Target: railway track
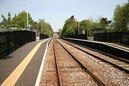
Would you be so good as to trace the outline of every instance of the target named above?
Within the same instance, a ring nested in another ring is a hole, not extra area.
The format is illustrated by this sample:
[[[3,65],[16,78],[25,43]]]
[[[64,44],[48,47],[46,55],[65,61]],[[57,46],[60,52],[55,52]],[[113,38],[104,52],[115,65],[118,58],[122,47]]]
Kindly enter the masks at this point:
[[[82,85],[87,85],[89,84],[87,83],[92,82],[88,85],[92,86],[105,86],[105,84],[94,75],[81,61],[74,56],[67,50],[66,50],[64,46],[59,43],[58,41],[54,40],[53,45],[54,55],[55,59],[58,78],[59,84],[59,86],[69,85],[73,85],[78,84],[79,86]],[[73,76],[71,77],[75,76],[73,77],[75,78],[69,78],[68,81],[66,78],[62,78],[66,75],[68,76],[66,77],[72,76],[70,75],[72,71],[73,75],[72,73]],[[77,80],[77,78],[74,77],[76,77],[77,77],[81,79],[82,78],[83,78],[81,82],[81,80]],[[87,76],[88,77],[90,78],[90,81],[88,82]],[[69,64],[68,62],[70,61],[74,64]],[[64,56],[68,56],[67,57],[67,58],[65,57],[65,60],[63,60]],[[62,56],[60,55],[62,54],[64,55]],[[82,74],[82,75],[80,74],[81,72]],[[66,55],[63,54],[68,54]],[[84,77],[81,77],[82,76]]]
[[[50,44],[49,44],[47,53],[45,61],[44,65],[45,64],[43,69],[45,70],[43,71],[40,83],[40,86],[59,86],[57,74],[56,63],[55,62],[54,55],[53,44],[53,40],[51,40]]]
[[[122,71],[117,67],[111,64],[109,64],[109,63],[99,59],[93,56],[103,57],[101,58],[106,58],[105,55],[101,54],[102,53],[95,52],[91,50],[83,48],[85,50],[88,52],[89,52],[89,53],[88,53],[85,52],[75,47],[71,46],[71,45],[66,43],[63,41],[58,39],[58,40],[66,49],[67,50],[70,52],[71,52],[72,55],[76,57],[85,65],[86,65],[87,68],[103,82],[105,82],[103,83],[107,86],[127,86],[129,85],[128,81],[129,83],[129,73],[128,73],[123,70]],[[91,54],[89,54],[90,53],[91,53]],[[92,54],[94,54],[92,55],[91,55]]]
[[[54,55],[55,59],[54,57],[55,61],[55,64],[57,72],[58,82],[59,82],[59,86],[63,86],[63,83],[62,83],[60,71],[58,61],[56,56],[55,47],[55,43],[53,43],[53,49]]]
[[[95,57],[90,55],[89,53],[93,54],[92,53],[100,57],[107,58],[103,55],[100,55],[100,53],[97,53],[93,51],[91,51],[87,49],[86,52],[82,51],[86,49],[82,47],[77,45],[73,45],[68,42],[58,39],[53,39],[50,44],[48,49],[48,53],[46,58],[45,65],[46,66],[44,70],[43,76],[41,80],[42,84],[39,86],[128,86],[129,84],[129,74],[122,71],[108,63]],[[82,49],[79,49],[80,48]]]
[[[94,51],[89,49],[75,44],[62,40],[64,42],[82,51],[100,60],[110,64],[119,69],[122,71],[127,72],[125,73],[129,73],[129,61],[127,60],[123,60],[118,58],[110,57],[106,55],[102,54],[99,52]],[[120,53],[120,52],[119,51],[119,53]]]

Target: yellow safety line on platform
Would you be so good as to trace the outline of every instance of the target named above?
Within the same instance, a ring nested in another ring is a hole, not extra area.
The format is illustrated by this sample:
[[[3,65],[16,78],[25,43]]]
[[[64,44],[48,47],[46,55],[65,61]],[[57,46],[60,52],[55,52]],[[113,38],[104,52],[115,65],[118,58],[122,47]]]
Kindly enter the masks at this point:
[[[34,55],[35,55],[37,51],[40,47],[42,43],[46,41],[47,40],[42,40],[44,41],[39,42],[31,51],[23,60],[16,68],[5,80],[1,85],[2,86],[14,86],[17,81],[25,69],[32,59]]]

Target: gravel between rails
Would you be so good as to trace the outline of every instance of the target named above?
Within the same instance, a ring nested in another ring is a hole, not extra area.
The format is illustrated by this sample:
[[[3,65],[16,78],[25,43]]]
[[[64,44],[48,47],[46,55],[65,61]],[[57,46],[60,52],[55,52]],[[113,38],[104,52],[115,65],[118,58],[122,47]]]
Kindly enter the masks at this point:
[[[125,61],[112,57],[108,56],[98,52],[92,50],[82,46],[75,44],[71,43],[67,41],[61,40],[67,43],[80,49],[95,56],[96,56],[98,60],[99,57],[100,60],[104,60],[105,62],[115,66],[117,68],[121,70],[127,72],[125,73],[129,73],[128,70],[129,72],[129,62],[126,60],[127,61],[123,60]]]
[[[74,55],[78,57],[82,62],[84,62],[87,67],[90,68],[91,71],[98,77],[99,77],[99,79],[103,81],[106,86],[129,86],[129,74],[125,73],[126,72],[121,71],[113,66],[107,63],[101,61],[97,59],[92,56],[85,53],[67,44],[59,40],[58,40],[64,47],[65,45],[65,49],[66,47],[70,52],[74,53]]]
[[[79,64],[73,59],[71,55],[69,55],[67,51],[56,41],[55,44],[55,51],[58,62],[58,65],[60,66],[58,66],[60,70],[61,79],[63,84],[63,86],[97,86],[97,83],[93,80],[89,74],[85,72],[85,70],[81,68]]]

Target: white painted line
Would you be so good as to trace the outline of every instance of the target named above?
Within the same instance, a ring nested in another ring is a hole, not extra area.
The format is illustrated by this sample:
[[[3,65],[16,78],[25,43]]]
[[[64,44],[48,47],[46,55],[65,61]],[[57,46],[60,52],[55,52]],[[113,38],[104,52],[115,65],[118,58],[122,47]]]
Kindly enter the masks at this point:
[[[42,61],[40,67],[39,71],[35,85],[35,86],[39,86],[41,79],[41,77],[43,69],[46,56],[48,47],[48,43],[50,42],[50,38],[46,46],[46,47]]]

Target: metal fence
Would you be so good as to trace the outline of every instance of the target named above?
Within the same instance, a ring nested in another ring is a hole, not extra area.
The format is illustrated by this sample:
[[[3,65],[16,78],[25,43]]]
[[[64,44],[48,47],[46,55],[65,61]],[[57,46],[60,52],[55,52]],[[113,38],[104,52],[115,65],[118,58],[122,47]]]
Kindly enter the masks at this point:
[[[77,34],[79,35],[74,35],[64,36],[67,38],[72,38],[83,39],[87,39],[87,34]]]
[[[44,34],[40,34],[40,39],[50,38],[49,37],[49,36]]]
[[[129,45],[129,32],[112,32],[108,33],[95,33],[94,36],[94,40],[99,41],[109,42],[118,43],[126,45]]]
[[[4,32],[0,32],[0,58],[2,58],[10,53],[16,49],[20,47],[26,43],[29,42],[35,41],[36,39],[36,37],[35,32],[29,31],[23,30],[25,31],[14,31]]]

